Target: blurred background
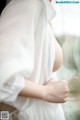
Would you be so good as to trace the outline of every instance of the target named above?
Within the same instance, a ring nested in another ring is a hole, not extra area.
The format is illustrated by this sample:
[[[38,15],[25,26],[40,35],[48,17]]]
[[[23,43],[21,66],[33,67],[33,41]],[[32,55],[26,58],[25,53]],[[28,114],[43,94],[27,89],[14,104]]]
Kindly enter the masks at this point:
[[[63,51],[64,59],[62,67],[57,71],[58,79],[61,80],[66,80],[68,81],[70,90],[72,90],[72,94],[71,92],[70,97],[68,101],[63,105],[63,109],[65,114],[66,120],[80,120],[80,4],[56,4],[54,0],[53,2],[53,5],[55,9],[56,13],[56,15],[52,21],[53,31],[57,40],[61,46]]]
[[[58,79],[61,80],[67,80],[69,83],[70,89],[74,90],[73,91],[73,94],[71,95],[69,101],[62,105],[66,119],[67,120],[80,120],[80,89],[76,90],[76,88],[79,88],[80,84],[80,4],[56,4],[54,0],[52,4],[56,12],[56,16],[53,18],[52,22],[53,32],[57,40],[62,48],[64,56],[64,59],[62,67],[57,71]],[[11,0],[0,0],[0,13],[1,13],[3,9]]]

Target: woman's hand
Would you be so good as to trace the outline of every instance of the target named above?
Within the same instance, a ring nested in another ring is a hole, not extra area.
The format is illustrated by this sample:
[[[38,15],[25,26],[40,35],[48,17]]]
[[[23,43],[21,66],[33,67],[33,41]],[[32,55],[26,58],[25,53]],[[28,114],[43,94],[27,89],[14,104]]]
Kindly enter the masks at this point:
[[[64,81],[58,81],[50,80],[49,82],[44,85],[45,89],[45,95],[44,100],[49,102],[58,103],[64,103],[65,102],[68,95],[69,90],[68,87],[67,81],[62,80]]]

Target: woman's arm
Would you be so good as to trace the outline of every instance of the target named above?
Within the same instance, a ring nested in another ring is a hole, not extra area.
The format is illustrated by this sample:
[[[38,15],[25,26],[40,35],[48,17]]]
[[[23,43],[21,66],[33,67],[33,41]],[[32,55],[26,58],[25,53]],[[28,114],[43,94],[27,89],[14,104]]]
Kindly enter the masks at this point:
[[[43,99],[45,95],[44,91],[45,93],[44,86],[40,85],[29,80],[25,80],[25,85],[21,92],[20,91],[19,96],[28,97],[39,99]]]
[[[58,81],[50,80],[49,82],[44,85],[40,85],[32,82],[33,81],[27,80],[25,81],[25,85],[23,89],[20,93],[19,96],[29,97],[37,99],[39,99],[49,102],[57,103],[61,103],[65,102],[68,94],[68,86],[66,81]]]
[[[29,97],[30,98],[39,99],[49,102],[56,103],[60,103],[65,102],[66,99],[68,94],[68,86],[66,82],[65,81],[61,81],[49,80],[49,82],[44,85],[41,85],[33,82],[29,80],[25,80],[24,76],[23,76],[19,74],[16,75],[12,77],[7,81],[6,82],[0,90],[0,101],[7,102],[14,102],[18,97],[19,96],[25,97],[25,98]]]

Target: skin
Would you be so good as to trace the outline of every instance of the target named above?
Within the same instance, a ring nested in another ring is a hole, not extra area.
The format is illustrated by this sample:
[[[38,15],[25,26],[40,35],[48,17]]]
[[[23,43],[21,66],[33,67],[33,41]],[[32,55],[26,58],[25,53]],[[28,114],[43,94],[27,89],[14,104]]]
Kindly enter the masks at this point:
[[[53,67],[53,71],[57,71],[59,69],[63,62],[63,53],[61,48],[57,41],[55,39],[55,49],[56,47],[55,52],[55,59]]]
[[[62,80],[61,81],[57,81],[53,79],[54,80],[50,80],[44,85],[40,85],[33,82],[29,80],[25,80],[25,86],[21,92],[20,92],[19,96],[28,97],[32,98],[39,99],[49,102],[56,103],[61,103],[65,102],[68,95],[68,90],[69,92],[68,87],[68,85],[66,81]],[[56,42],[58,41],[55,41],[55,45],[56,55],[55,62],[53,67],[53,71],[56,71],[61,66],[63,59],[63,55],[62,50],[58,43]]]

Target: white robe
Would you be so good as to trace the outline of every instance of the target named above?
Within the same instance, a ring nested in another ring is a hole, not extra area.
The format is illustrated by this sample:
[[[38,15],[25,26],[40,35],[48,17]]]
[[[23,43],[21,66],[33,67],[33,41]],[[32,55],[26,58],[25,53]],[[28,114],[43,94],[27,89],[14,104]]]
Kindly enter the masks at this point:
[[[3,11],[0,20],[0,101],[4,102],[16,107],[19,111],[19,112],[18,116],[19,120],[65,120],[64,115],[60,104],[55,104],[46,102],[39,100],[28,98],[22,97],[18,97],[18,95],[23,88],[26,80],[28,79],[34,82],[42,85],[50,79],[52,78],[56,79],[56,77],[55,73],[52,73],[52,70],[55,58],[55,47],[54,42],[55,38],[54,38],[52,30],[49,24],[50,20],[54,17],[55,13],[55,12],[52,7],[50,2],[47,0],[12,0],[9,4]]]

